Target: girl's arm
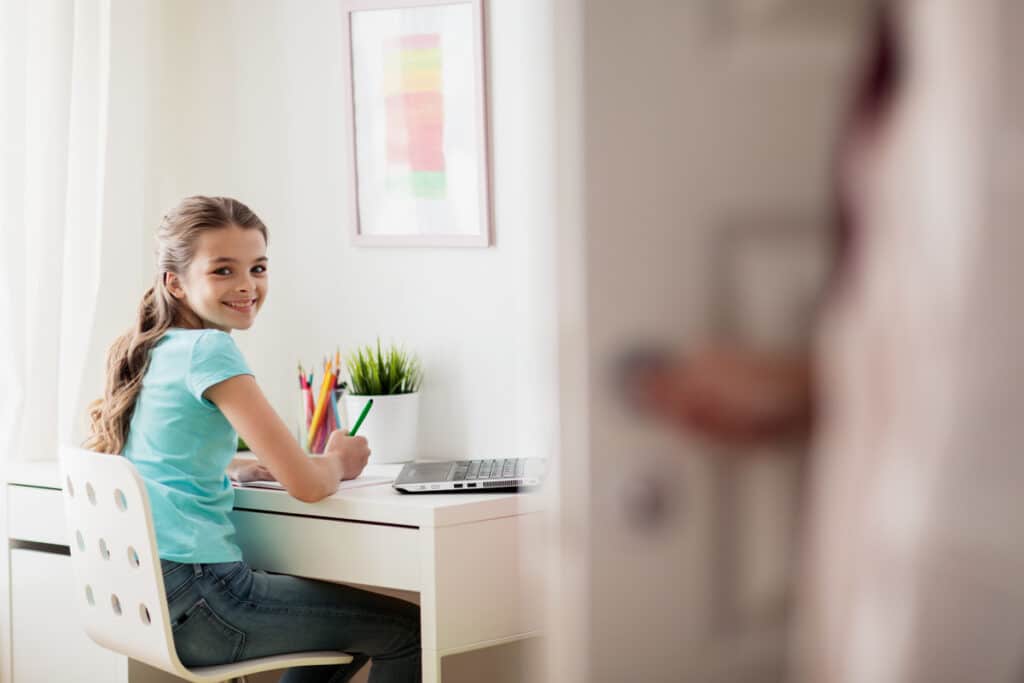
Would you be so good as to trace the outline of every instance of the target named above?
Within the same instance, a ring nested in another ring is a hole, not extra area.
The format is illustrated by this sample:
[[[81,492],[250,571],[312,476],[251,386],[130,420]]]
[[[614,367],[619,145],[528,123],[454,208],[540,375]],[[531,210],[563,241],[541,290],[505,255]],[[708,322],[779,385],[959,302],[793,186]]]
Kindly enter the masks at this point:
[[[305,454],[282,419],[278,416],[251,375],[238,375],[210,387],[204,393],[204,397],[216,405],[252,450],[260,464],[266,467],[294,498],[307,502],[316,502],[335,492],[341,480],[355,478],[366,465],[369,453],[365,438],[348,436],[337,430],[330,437],[323,457],[310,457]]]

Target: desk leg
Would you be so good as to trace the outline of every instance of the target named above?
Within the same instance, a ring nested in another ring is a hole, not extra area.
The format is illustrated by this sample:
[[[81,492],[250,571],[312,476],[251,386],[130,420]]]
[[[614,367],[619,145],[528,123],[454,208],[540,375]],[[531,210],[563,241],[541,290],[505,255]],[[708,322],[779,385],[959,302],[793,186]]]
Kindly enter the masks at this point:
[[[537,556],[537,549],[525,545],[539,541],[543,519],[540,512],[443,527],[420,527],[421,584],[420,599],[424,683],[440,683],[442,653],[455,654],[538,635],[540,626],[540,591],[529,589],[523,575],[521,562],[525,557]]]
[[[436,530],[430,527],[420,527],[420,554],[422,585],[420,593],[421,638],[422,646],[422,683],[441,683],[441,657],[438,647],[439,617],[437,606],[437,573],[436,559],[437,555]]]
[[[424,648],[422,651],[422,683],[441,683],[441,655],[437,650]]]

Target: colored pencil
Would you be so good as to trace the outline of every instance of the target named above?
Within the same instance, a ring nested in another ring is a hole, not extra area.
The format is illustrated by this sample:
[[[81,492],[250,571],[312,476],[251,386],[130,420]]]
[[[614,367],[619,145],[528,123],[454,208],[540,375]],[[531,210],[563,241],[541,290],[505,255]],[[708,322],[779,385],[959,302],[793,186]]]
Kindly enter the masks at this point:
[[[373,404],[374,400],[372,398],[368,400],[355,423],[349,433],[350,436],[355,436],[359,428],[363,422]]]
[[[334,386],[336,385],[336,375],[328,394],[332,411],[331,415],[334,423],[334,429],[339,429],[341,424],[336,395]]]
[[[330,370],[331,370],[329,362],[325,369],[323,381],[319,393],[307,438],[307,448],[312,451],[315,437],[319,428],[327,406],[327,395],[330,388],[330,383],[331,377]]]

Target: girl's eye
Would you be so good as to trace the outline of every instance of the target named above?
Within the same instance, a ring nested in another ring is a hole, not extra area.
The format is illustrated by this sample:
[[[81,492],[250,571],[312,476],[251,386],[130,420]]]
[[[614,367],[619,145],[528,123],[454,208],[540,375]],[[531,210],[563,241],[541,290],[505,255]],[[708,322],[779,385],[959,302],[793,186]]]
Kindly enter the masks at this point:
[[[230,269],[226,267],[222,267],[214,271],[214,274],[221,275],[230,275],[231,273]]]
[[[265,273],[267,270],[266,266],[262,265],[258,265],[253,267],[252,272],[259,274]]]

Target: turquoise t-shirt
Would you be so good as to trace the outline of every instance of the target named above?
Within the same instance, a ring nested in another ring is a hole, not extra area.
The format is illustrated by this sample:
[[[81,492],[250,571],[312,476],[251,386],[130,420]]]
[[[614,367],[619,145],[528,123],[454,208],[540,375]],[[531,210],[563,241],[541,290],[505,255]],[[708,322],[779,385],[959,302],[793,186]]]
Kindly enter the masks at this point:
[[[234,504],[234,492],[225,471],[237,449],[237,434],[219,409],[201,395],[210,387],[236,375],[252,373],[231,336],[220,330],[170,328],[153,348],[141,390],[137,398],[123,454],[134,463],[145,482],[151,504],[160,558],[185,563],[233,562],[243,558],[234,540],[235,530],[228,516]]]

